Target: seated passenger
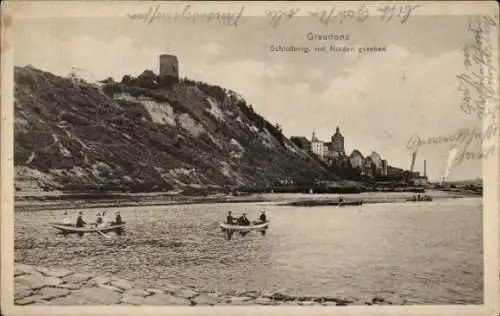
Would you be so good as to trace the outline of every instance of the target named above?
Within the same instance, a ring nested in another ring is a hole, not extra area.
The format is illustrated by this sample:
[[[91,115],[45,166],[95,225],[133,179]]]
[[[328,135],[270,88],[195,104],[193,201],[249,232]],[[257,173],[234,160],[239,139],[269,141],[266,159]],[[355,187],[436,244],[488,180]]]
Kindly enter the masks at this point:
[[[118,225],[119,225],[123,223],[122,220],[119,210],[117,213],[116,211],[115,224]]]
[[[84,227],[86,223],[83,219],[82,216],[82,211],[79,211],[78,216],[76,222],[76,227]]]
[[[230,211],[228,211],[227,220],[226,218],[226,223],[232,225],[234,221],[234,218],[232,216],[232,212]]]
[[[267,218],[265,214],[265,211],[261,211],[261,215],[260,215],[259,219],[261,223],[265,223],[267,220]]]
[[[240,225],[242,225],[247,226],[251,224],[247,217],[246,218],[246,213],[242,213],[244,214],[239,218],[238,223]]]
[[[105,212],[104,210],[101,214],[102,221],[102,225],[100,226],[104,227],[109,225],[109,218],[105,216]]]
[[[65,218],[63,219],[63,223],[66,224],[67,224],[71,225],[71,221],[69,217],[68,218],[68,213],[66,210],[64,213]]]
[[[103,221],[102,217],[100,213],[97,214],[96,224],[98,225],[103,223]]]

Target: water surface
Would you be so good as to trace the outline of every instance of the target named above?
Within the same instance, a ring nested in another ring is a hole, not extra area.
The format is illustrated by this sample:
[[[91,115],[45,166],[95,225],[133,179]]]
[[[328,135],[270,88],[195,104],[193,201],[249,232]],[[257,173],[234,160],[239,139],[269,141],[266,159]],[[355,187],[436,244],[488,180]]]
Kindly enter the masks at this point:
[[[96,234],[80,237],[74,236],[64,237],[56,234],[47,224],[61,219],[61,211],[24,212],[15,214],[15,262],[70,268],[82,272],[101,273],[110,272],[121,278],[135,281],[146,286],[157,287],[175,283],[200,289],[227,292],[240,290],[277,291],[295,295],[316,296],[372,297],[381,293],[393,293],[413,304],[483,304],[482,200],[477,198],[465,199],[447,199],[421,203],[390,203],[343,207],[295,207],[274,205],[270,203],[187,205],[120,208],[121,215],[128,224],[127,235],[107,239]],[[228,242],[218,226],[218,221],[224,218],[228,210],[238,214],[246,211],[251,219],[258,216],[261,209],[266,209],[272,225],[265,236],[255,233],[243,237],[236,235]],[[84,210],[84,216],[93,221],[97,210]],[[109,208],[106,213],[112,214],[114,209]],[[71,210],[70,214],[74,216],[78,210]]]

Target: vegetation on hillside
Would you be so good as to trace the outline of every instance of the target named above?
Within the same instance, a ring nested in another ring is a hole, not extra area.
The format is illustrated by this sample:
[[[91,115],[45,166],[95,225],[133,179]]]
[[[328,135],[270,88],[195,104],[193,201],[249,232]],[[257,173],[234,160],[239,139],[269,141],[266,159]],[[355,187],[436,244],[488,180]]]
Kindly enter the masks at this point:
[[[40,188],[83,191],[100,190],[140,191],[191,190],[200,189],[225,191],[235,187],[266,188],[279,179],[292,177],[295,181],[306,182],[315,179],[337,179],[325,166],[298,149],[283,135],[279,125],[273,125],[253,110],[252,106],[234,92],[205,83],[186,79],[161,78],[148,69],[137,77],[125,76],[118,83],[109,77],[96,85],[72,78],[64,78],[31,67],[15,68],[15,166],[31,169],[31,176],[23,175],[23,181],[34,181]]]

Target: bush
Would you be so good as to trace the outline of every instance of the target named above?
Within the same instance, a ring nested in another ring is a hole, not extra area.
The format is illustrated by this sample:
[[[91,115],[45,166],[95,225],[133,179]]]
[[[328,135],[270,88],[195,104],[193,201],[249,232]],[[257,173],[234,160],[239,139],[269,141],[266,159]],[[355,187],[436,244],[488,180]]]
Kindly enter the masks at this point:
[[[117,83],[106,83],[102,88],[103,91],[106,95],[111,97],[112,96],[115,94],[124,92],[124,88],[123,84]]]
[[[114,84],[115,82],[113,78],[111,77],[109,77],[105,79],[100,81],[101,83],[106,84]]]
[[[134,80],[134,85],[147,89],[154,89],[158,88],[159,84],[158,83],[158,77],[153,71],[149,70],[146,70]]]
[[[126,75],[122,77],[121,83],[128,85],[132,83],[133,79],[130,75]]]

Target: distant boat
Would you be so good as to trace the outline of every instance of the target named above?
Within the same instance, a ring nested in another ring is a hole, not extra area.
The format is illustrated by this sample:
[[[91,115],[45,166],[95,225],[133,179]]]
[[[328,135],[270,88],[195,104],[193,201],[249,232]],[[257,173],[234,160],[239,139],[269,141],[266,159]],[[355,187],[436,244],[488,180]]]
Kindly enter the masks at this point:
[[[406,201],[415,202],[421,202],[432,201],[433,199],[432,197],[428,196],[426,197],[421,197],[420,199],[416,199],[410,198],[406,199]]]
[[[361,205],[363,204],[363,202],[361,199],[360,201],[356,201],[340,202],[336,202],[335,204],[335,202],[331,205],[338,205],[339,207],[344,206]]]
[[[403,189],[402,192],[406,191],[407,192],[420,193],[424,193],[426,192],[425,188],[410,188],[408,189]]]
[[[81,235],[85,233],[99,233],[101,234],[109,232],[114,232],[118,234],[122,232],[125,227],[125,221],[120,224],[116,224],[115,222],[110,222],[109,226],[99,227],[95,226],[75,227],[74,224],[60,223],[50,223],[50,226],[58,230],[64,234],[79,234]]]

